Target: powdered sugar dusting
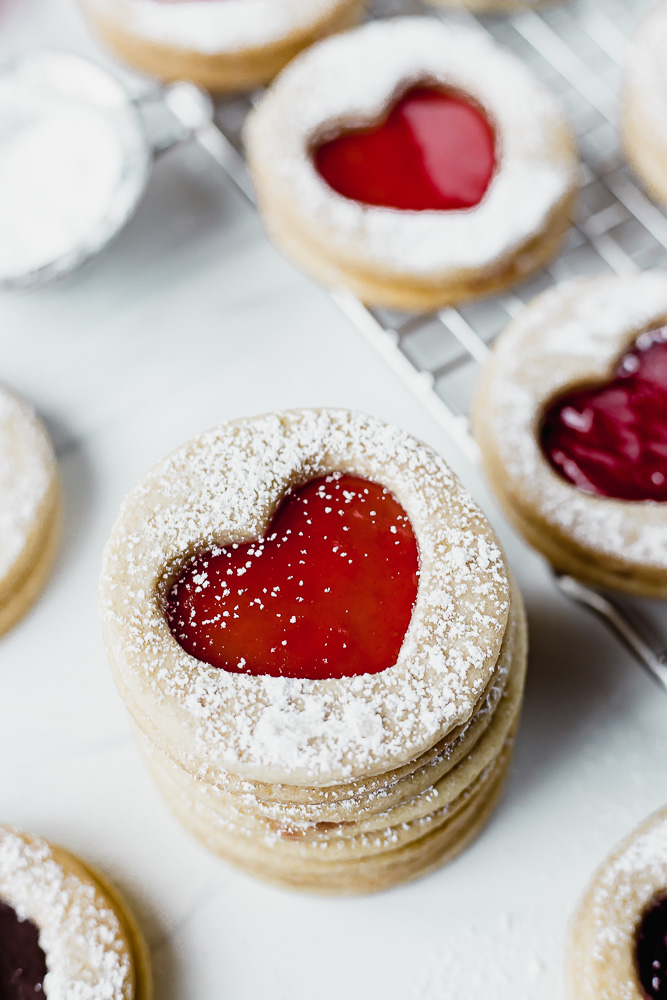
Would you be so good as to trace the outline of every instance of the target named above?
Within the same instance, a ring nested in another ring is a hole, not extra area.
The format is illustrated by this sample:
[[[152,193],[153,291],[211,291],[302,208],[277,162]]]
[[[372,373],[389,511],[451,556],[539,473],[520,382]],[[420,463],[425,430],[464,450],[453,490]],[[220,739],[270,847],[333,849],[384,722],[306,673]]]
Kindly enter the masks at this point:
[[[487,523],[441,458],[408,435],[369,417],[338,410],[303,410],[240,421],[212,430],[180,449],[155,468],[126,498],[105,552],[101,585],[101,610],[110,659],[121,687],[130,690],[138,724],[155,728],[177,752],[255,779],[321,786],[384,771],[412,760],[469,718],[494,674],[507,622],[510,594],[503,559]],[[187,654],[172,637],[163,615],[163,597],[177,571],[194,552],[263,535],[277,504],[289,487],[338,470],[377,481],[395,494],[410,518],[420,548],[421,578],[414,613],[396,664],[380,674],[321,681],[236,674],[210,668]]]
[[[127,947],[116,915],[93,885],[82,881],[56,861],[49,846],[45,841],[22,834],[0,825],[0,898],[14,908],[20,919],[31,919],[40,931],[39,943],[46,955],[48,972],[44,981],[44,993],[48,1000],[130,1000],[133,996],[133,978]]]
[[[667,274],[655,271],[626,277],[609,276],[566,283],[539,296],[499,338],[489,365],[480,383],[473,420],[481,435],[490,441],[507,477],[506,488],[521,508],[534,513],[590,551],[601,552],[628,563],[640,562],[648,566],[667,567],[667,510],[663,504],[648,502],[632,503],[586,494],[553,472],[539,444],[539,426],[546,406],[559,395],[577,385],[606,380],[614,373],[621,355],[632,346],[641,332],[663,324],[667,315]]]
[[[341,0],[200,0],[166,3],[159,0],[86,0],[91,6],[115,21],[120,21],[126,30],[146,39],[205,54],[213,54],[265,46],[313,28],[320,20],[332,16],[341,5]]]
[[[541,232],[557,206],[567,197],[575,182],[575,158],[568,130],[557,102],[516,58],[495,46],[485,33],[416,17],[384,20],[321,42],[291,62],[248,119],[246,133],[249,161],[254,174],[272,188],[274,210],[289,214],[291,224],[302,226],[326,249],[353,257],[361,268],[375,266],[399,272],[433,277],[458,270],[493,266]],[[342,124],[354,126],[378,121],[398,93],[425,81],[458,91],[477,101],[488,114],[497,132],[499,165],[484,200],[472,210],[407,212],[364,205],[336,194],[317,173],[310,152],[313,143],[339,131]]]
[[[0,583],[6,578],[24,551],[52,484],[55,471],[55,460],[50,443],[42,426],[28,405],[0,384],[0,498]]]

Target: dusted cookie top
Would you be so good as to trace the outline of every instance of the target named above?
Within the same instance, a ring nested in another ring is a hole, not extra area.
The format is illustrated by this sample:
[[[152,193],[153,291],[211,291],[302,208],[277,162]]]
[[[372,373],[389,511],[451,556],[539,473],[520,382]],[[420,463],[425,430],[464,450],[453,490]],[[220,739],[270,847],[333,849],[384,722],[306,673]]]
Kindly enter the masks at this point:
[[[44,996],[52,1000],[135,1000],[135,975],[131,961],[131,945],[115,911],[100,888],[75,858],[37,838],[0,825],[0,902],[11,908],[20,920],[30,920],[39,931],[39,945],[45,955],[47,971],[43,981]]]
[[[334,14],[340,5],[340,0],[87,0],[88,4],[101,13],[122,21],[126,28],[144,39],[206,54],[227,53],[262,47],[292,34],[306,31],[323,18]]]
[[[52,446],[43,426],[30,406],[6,387],[0,384],[0,496],[3,500],[0,504],[0,595],[3,579],[7,577],[24,551],[51,489],[56,467]]]
[[[468,720],[495,673],[509,613],[509,587],[503,559],[489,525],[443,461],[433,451],[410,436],[375,419],[341,410],[302,410],[238,421],[215,428],[174,452],[142,480],[125,499],[105,551],[101,583],[101,612],[112,668],[137,722],[149,734],[157,729],[175,752],[192,753],[243,777],[292,784],[325,785],[385,771],[417,757],[454,728]],[[246,675],[213,668],[187,653],[172,636],[164,614],[164,599],[184,564],[195,554],[216,546],[248,542],[263,535],[278,505],[290,487],[336,472],[367,478],[390,490],[408,515],[419,547],[420,577],[416,603],[396,663],[379,674],[321,680]]]

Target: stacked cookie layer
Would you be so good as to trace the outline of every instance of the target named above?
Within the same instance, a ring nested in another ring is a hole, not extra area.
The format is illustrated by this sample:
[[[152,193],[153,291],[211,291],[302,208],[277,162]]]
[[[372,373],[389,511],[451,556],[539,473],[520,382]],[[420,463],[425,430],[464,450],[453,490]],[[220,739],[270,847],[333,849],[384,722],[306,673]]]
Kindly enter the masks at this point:
[[[101,584],[102,614],[111,669],[136,726],[140,746],[167,802],[186,828],[216,853],[252,873],[281,885],[327,893],[369,893],[416,877],[456,855],[480,831],[498,797],[507,771],[522,698],[526,658],[526,631],[522,604],[488,523],[446,465],[429,447],[373,418],[338,410],[303,410],[240,421],[217,428],[184,446],[151,471],[125,500],[106,550]],[[419,548],[419,587],[396,663],[381,672],[313,679],[217,669],[189,654],[176,640],[165,618],[166,595],[193,554],[262,537],[290,487],[339,470],[379,484],[392,493],[409,517]]]
[[[196,760],[188,767],[137,728],[137,739],[150,769],[169,806],[184,826],[212,851],[253,874],[284,886],[326,893],[370,893],[417,877],[455,857],[481,831],[498,799],[508,770],[522,702],[526,659],[526,632],[521,599],[517,596],[494,678],[469,721],[409,764],[365,779],[323,787],[253,782],[220,769],[198,772]]]

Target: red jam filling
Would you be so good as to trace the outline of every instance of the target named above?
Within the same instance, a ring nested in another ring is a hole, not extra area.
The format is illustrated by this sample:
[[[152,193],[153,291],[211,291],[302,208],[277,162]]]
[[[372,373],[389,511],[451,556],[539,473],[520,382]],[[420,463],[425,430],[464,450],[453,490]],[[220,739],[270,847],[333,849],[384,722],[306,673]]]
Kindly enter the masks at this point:
[[[311,481],[285,495],[263,539],[215,549],[194,557],[183,570],[167,596],[165,614],[172,633],[183,649],[205,663],[233,672],[314,679],[335,678],[383,671],[396,662],[416,599],[419,573],[418,547],[408,516],[393,495],[380,485],[355,476],[336,474]]]
[[[20,920],[13,908],[0,900],[0,999],[5,1000],[33,1000],[37,997],[44,998],[43,984],[47,971],[45,954],[39,943],[39,932],[35,924],[29,920]]]
[[[558,399],[547,411],[541,430],[541,442],[544,453],[558,473],[584,491],[608,497],[631,501],[667,501],[667,327],[640,336],[635,346],[622,360],[615,376],[609,383],[572,392]]]
[[[654,904],[644,915],[636,935],[636,963],[642,988],[648,1000],[667,1000],[667,899],[663,899]]]
[[[421,86],[409,90],[394,105],[385,120],[374,127],[348,131],[314,149],[314,159],[317,170],[330,187],[345,197],[370,205],[413,211],[427,210],[438,211],[469,209],[480,203],[490,183],[496,164],[494,133],[488,121],[478,108],[461,97],[432,88]]]

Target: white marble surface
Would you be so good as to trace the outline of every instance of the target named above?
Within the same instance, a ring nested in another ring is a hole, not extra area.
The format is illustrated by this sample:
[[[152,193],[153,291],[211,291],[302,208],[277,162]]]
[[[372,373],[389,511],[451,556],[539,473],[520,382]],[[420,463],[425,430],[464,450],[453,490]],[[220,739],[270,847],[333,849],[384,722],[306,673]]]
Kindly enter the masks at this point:
[[[0,645],[0,818],[61,842],[100,865],[129,895],[153,948],[159,1000],[321,1000],[369,998],[443,1000],[553,1000],[562,996],[562,959],[566,921],[589,874],[613,842],[667,798],[667,702],[598,624],[557,597],[543,565],[510,534],[474,470],[465,464],[438,427],[316,287],[290,267],[268,244],[252,211],[197,149],[179,150],[161,161],[136,219],[106,255],[56,288],[0,300],[0,377],[33,400],[49,422],[58,448],[67,499],[66,533],[54,577],[36,608]],[[491,826],[470,850],[452,866],[414,885],[375,898],[333,901],[280,892],[238,874],[204,852],[173,821],[153,787],[130,740],[128,719],[107,671],[96,611],[96,583],[100,553],[119,502],[130,485],[161,455],[203,428],[230,417],[308,403],[359,407],[417,433],[449,457],[496,524],[527,597],[532,631],[532,658],[525,713],[511,785]],[[45,42],[100,56],[71,0],[0,0],[0,47],[3,53]]]

